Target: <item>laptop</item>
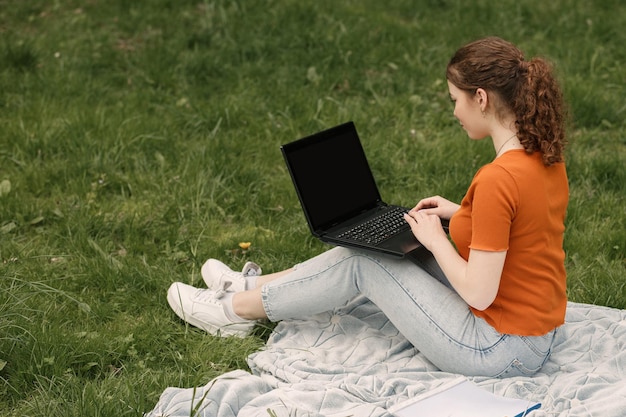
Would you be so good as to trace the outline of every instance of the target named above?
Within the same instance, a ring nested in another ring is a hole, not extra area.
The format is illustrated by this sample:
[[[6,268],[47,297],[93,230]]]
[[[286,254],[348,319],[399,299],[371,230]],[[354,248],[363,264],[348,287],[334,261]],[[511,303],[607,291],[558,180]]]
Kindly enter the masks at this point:
[[[410,210],[404,207],[388,204],[382,200],[353,121],[342,124],[281,146],[281,151],[283,155],[311,232],[317,238],[326,243],[365,250],[402,258],[413,251],[423,247],[415,237],[402,215]]]

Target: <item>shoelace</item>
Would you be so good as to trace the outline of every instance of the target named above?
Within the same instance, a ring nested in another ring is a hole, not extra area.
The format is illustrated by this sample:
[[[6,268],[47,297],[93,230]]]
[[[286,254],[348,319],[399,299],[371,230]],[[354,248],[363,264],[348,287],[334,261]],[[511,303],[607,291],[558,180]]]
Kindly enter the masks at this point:
[[[198,290],[195,296],[195,301],[203,303],[210,303],[214,304],[218,303],[221,298],[225,295],[227,289],[232,284],[229,282],[225,282],[222,286],[222,288],[215,291],[207,290]]]
[[[217,300],[223,298],[223,297],[226,293],[228,289],[232,285],[232,281],[224,281],[226,282],[222,282],[221,288],[215,290],[214,297]]]
[[[241,272],[231,271],[224,271],[218,281],[222,287],[215,290],[215,295],[216,299],[221,299],[228,290],[232,285],[232,281],[227,280],[229,279],[234,279],[239,280],[242,276],[245,280],[246,277],[260,276],[262,272],[260,266],[253,262],[248,261],[244,266]]]

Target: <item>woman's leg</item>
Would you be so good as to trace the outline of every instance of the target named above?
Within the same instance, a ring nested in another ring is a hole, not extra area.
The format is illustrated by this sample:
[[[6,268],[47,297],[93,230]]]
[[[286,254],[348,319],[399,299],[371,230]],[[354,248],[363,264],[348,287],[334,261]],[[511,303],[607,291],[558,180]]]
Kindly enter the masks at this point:
[[[262,298],[262,287],[263,285],[280,278],[290,273],[292,269],[284,271],[278,273],[270,274],[262,276],[257,279],[257,287],[251,290],[240,292],[233,294],[232,303],[233,312],[238,316],[246,320],[258,320],[268,318],[263,305]]]
[[[276,276],[265,277],[266,283],[254,290],[235,294],[233,304],[234,312],[244,318],[259,318],[266,317],[274,321],[292,318],[302,318],[333,309],[346,303],[360,293],[375,303],[406,338],[440,369],[472,375],[497,376],[507,372],[514,374],[534,372],[540,367],[547,356],[550,344],[542,339],[524,339],[500,334],[480,318],[474,316],[467,305],[454,291],[431,276],[418,266],[407,261],[378,257],[342,248],[335,248]]]

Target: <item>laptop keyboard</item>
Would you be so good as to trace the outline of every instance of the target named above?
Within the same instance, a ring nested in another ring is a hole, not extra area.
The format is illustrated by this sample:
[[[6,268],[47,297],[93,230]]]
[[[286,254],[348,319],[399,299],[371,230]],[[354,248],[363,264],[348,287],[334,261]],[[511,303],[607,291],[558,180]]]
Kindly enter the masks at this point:
[[[407,211],[400,207],[395,207],[375,217],[342,233],[337,237],[362,242],[375,245],[405,229],[410,228],[403,216]]]

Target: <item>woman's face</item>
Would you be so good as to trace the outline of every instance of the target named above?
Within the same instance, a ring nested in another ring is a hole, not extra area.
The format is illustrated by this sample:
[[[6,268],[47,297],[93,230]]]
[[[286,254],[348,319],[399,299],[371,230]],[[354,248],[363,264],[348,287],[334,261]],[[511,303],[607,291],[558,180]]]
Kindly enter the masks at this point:
[[[460,89],[449,81],[448,84],[450,98],[454,104],[454,115],[459,121],[461,125],[471,139],[482,139],[488,136],[488,124],[484,115],[481,111],[480,103],[476,95],[472,95],[466,91]]]

